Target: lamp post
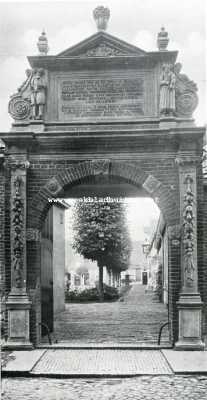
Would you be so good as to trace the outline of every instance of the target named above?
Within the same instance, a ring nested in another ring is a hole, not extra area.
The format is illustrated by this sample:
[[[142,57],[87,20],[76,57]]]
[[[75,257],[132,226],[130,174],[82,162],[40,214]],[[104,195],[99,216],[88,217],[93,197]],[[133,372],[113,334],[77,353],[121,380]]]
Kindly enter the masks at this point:
[[[142,243],[143,253],[144,255],[145,253],[146,259],[149,252],[150,243],[147,238],[146,238],[143,244]]]
[[[142,243],[143,255],[144,253],[147,260],[147,256],[149,252],[150,244],[147,238],[146,238],[143,244]],[[143,285],[147,285],[148,281],[148,275],[146,270],[146,266],[144,263],[142,274],[142,283]]]

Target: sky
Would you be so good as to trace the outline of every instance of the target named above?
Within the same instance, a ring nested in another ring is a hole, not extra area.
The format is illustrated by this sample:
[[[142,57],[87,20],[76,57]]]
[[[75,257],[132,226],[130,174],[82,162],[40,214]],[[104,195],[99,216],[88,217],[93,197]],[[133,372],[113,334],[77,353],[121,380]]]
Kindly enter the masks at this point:
[[[156,50],[156,38],[161,26],[164,25],[169,34],[170,40],[168,50],[179,50],[178,61],[183,64],[183,72],[197,83],[199,91],[199,104],[194,114],[197,126],[203,126],[206,122],[205,116],[206,112],[205,96],[206,88],[206,35],[205,28],[206,24],[205,7],[206,0],[126,0],[91,1],[85,0],[49,1],[29,1],[25,2],[19,1],[0,1],[0,131],[9,131],[12,122],[7,111],[9,98],[25,79],[25,71],[28,66],[26,56],[31,55],[37,55],[37,49],[36,44],[43,27],[46,31],[50,49],[49,54],[56,54],[86,38],[96,32],[96,26],[92,16],[93,9],[99,5],[107,6],[110,10],[111,15],[107,31],[111,34],[116,36],[147,51]]]

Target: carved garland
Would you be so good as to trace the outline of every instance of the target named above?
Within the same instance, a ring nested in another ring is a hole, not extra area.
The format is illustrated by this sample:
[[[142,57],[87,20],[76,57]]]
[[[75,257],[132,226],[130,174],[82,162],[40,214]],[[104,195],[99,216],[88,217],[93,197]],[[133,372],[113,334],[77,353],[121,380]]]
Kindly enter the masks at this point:
[[[192,188],[193,178],[188,174],[184,182],[187,186],[186,192],[184,196],[184,200],[183,223],[183,235],[184,257],[184,266],[185,278],[186,286],[192,287],[194,282],[194,275],[195,269],[193,257],[194,249],[195,226],[194,203],[195,203],[194,194]]]
[[[23,236],[23,215],[24,205],[22,199],[21,200],[20,188],[23,183],[21,176],[16,176],[14,181],[15,193],[13,201],[12,213],[13,211],[12,225],[14,234],[13,241],[13,267],[15,279],[15,283],[14,284],[16,288],[21,288],[23,285],[23,278],[22,274],[23,266],[23,253],[24,249]]]

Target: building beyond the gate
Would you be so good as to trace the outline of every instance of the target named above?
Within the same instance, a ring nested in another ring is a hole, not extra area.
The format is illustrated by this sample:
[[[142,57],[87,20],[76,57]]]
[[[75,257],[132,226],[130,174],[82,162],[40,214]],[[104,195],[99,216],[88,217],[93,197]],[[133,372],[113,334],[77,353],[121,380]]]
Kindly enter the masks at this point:
[[[177,60],[177,51],[168,51],[169,35],[163,27],[157,37],[157,51],[147,52],[105,32],[110,13],[105,7],[97,7],[94,14],[99,32],[57,55],[48,55],[48,43],[45,32],[39,37],[38,44],[39,55],[28,57],[30,65],[25,80],[11,97],[9,103],[9,112],[14,120],[11,131],[0,135],[7,148],[1,148],[0,169],[0,214],[3,222],[0,226],[1,231],[0,260],[6,301],[7,338],[5,347],[26,348],[39,344],[41,338],[40,327],[43,322],[41,310],[41,235],[45,219],[50,206],[49,198],[59,198],[80,197],[85,193],[98,196],[104,194],[114,196],[148,196],[154,199],[161,211],[165,221],[168,240],[168,298],[169,316],[172,345],[179,349],[203,349],[207,326],[206,310],[207,306],[207,223],[207,200],[202,168],[202,159],[204,127],[196,127],[193,116],[198,100],[196,84],[186,76]]]

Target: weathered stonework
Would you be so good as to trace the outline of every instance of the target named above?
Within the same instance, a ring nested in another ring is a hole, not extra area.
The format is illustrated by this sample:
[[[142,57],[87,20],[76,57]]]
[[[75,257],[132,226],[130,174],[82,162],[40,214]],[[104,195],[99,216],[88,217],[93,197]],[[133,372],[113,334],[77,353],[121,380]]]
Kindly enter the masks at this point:
[[[23,185],[23,181],[20,176],[16,176],[13,183],[15,188],[14,190],[14,194],[12,212],[13,216],[12,221],[13,234],[13,238],[12,245],[13,243],[12,252],[12,263],[13,263],[12,267],[14,271],[14,287],[19,288],[23,287],[23,267],[24,262],[23,258],[24,248],[24,219],[24,205],[21,196],[21,186]]]
[[[143,186],[148,192],[152,194],[154,192],[158,189],[161,184],[156,178],[151,175],[149,175],[146,180],[143,184]]]
[[[96,160],[92,161],[92,166],[95,175],[102,175],[109,174],[110,161],[108,160]]]
[[[61,82],[61,102],[60,109],[61,115],[65,115],[69,119],[92,118],[102,118],[109,117],[113,118],[118,117],[134,116],[135,117],[144,114],[143,107],[143,77],[128,78],[130,77],[122,78],[115,78],[105,79],[91,79],[87,78],[83,79],[74,79]]]
[[[179,317],[179,339],[176,345],[176,349],[189,349],[201,350],[205,348],[202,339],[201,316],[202,306],[203,305],[198,288],[198,279],[197,234],[197,205],[196,164],[189,164],[188,159],[186,165],[183,161],[183,158],[179,165],[180,189],[180,212],[182,224],[182,237],[181,260],[181,270],[182,288],[180,294],[178,303]]]
[[[95,17],[99,31],[95,35],[55,56],[47,56],[48,46],[46,36],[42,34],[38,41],[39,56],[28,57],[31,68],[27,73],[27,77],[9,103],[9,111],[13,118],[12,133],[1,134],[8,148],[7,170],[4,167],[4,194],[11,202],[1,202],[5,217],[4,232],[8,245],[5,249],[6,290],[9,295],[7,300],[8,322],[8,347],[31,347],[30,339],[35,346],[40,341],[41,307],[40,252],[41,230],[50,206],[48,199],[69,195],[84,183],[101,185],[103,181],[110,193],[113,183],[127,196],[133,188],[133,195],[147,195],[153,198],[162,212],[168,232],[169,244],[168,260],[169,270],[169,314],[172,342],[179,349],[188,348],[203,349],[201,325],[201,300],[198,288],[202,288],[202,300],[207,304],[206,290],[207,280],[204,270],[206,253],[201,222],[205,208],[198,193],[202,194],[202,172],[200,168],[204,128],[196,128],[192,120],[192,114],[197,104],[197,90],[195,84],[182,74],[176,63],[177,52],[167,51],[168,35],[163,28],[158,36],[158,52],[148,52],[124,42],[105,32],[109,14],[104,8],[97,11]]]
[[[26,239],[28,242],[31,241],[39,242],[41,239],[41,233],[38,229],[32,228],[27,228],[26,233]]]
[[[11,289],[6,302],[6,306],[8,311],[8,339],[5,347],[12,348],[18,347],[25,348],[31,348],[32,346],[29,333],[29,312],[31,305],[27,293],[27,288],[26,277],[27,273],[26,254],[26,176],[29,163],[25,158],[22,160],[16,160],[12,157],[11,170],[11,206],[10,210],[11,226],[10,239],[11,237]]]

